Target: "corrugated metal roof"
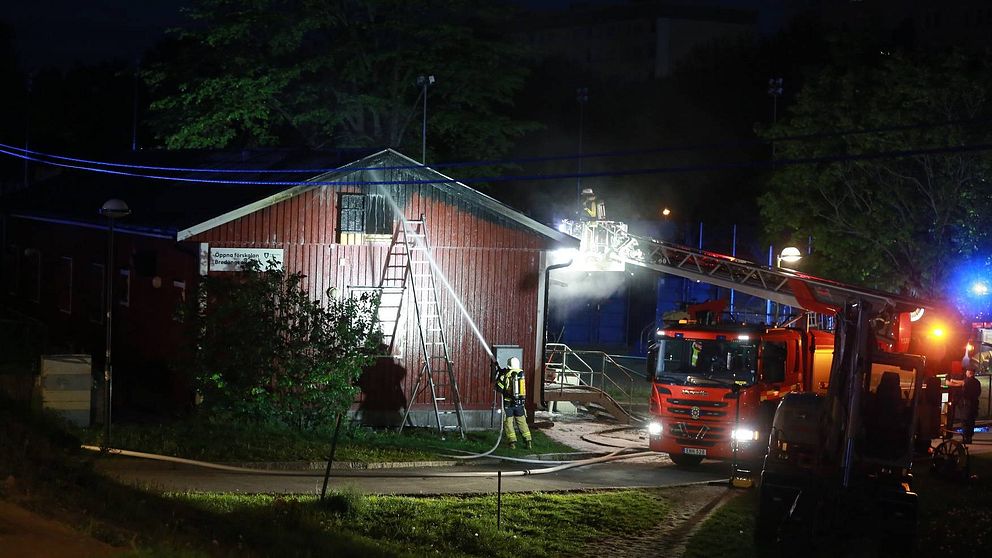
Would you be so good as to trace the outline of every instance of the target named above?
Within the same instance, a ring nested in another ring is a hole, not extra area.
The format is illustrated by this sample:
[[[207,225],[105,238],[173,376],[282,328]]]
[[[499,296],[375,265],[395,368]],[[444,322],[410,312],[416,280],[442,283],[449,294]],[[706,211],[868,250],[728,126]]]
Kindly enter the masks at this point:
[[[344,166],[338,170],[313,177],[307,181],[319,184],[303,185],[283,190],[263,199],[248,204],[178,231],[176,240],[183,240],[286,200],[331,182],[337,182],[359,186],[373,186],[386,182],[408,182],[418,184],[426,183],[442,192],[455,196],[467,204],[517,223],[523,227],[557,242],[569,245],[578,245],[578,240],[555,229],[534,220],[497,200],[429,167],[425,166],[391,149],[387,149]]]

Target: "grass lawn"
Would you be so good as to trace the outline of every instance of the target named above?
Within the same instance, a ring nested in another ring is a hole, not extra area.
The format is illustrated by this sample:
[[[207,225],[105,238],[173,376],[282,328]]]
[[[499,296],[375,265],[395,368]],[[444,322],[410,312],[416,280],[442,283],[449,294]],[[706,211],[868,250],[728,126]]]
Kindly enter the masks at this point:
[[[122,425],[113,427],[113,444],[116,448],[201,460],[227,462],[279,461],[320,461],[329,458],[333,428],[302,432],[275,425],[253,425],[187,420],[161,425]],[[343,426],[335,453],[335,461],[365,462],[390,461],[406,462],[443,459],[444,454],[461,455],[458,450],[476,453],[487,451],[496,443],[498,431],[468,432],[464,441],[455,433],[446,433],[443,440],[436,430],[406,428],[401,434],[395,431]],[[524,450],[521,443],[516,450],[509,450],[504,441],[494,454],[520,456],[536,453],[568,453],[576,450],[551,439],[534,428],[534,447],[530,450]],[[103,432],[99,427],[82,431],[78,434],[87,443],[97,445],[101,443]]]
[[[651,527],[670,510],[667,502],[645,491],[631,490],[615,492],[571,494],[507,494],[503,496],[501,529],[496,528],[496,495],[468,497],[417,498],[390,496],[367,496],[337,492],[322,504],[313,497],[279,497],[267,495],[183,494],[172,496],[178,501],[227,519],[234,525],[269,523],[270,531],[289,532],[318,544],[325,538],[342,536],[373,540],[384,548],[401,549],[414,555],[522,557],[568,556],[576,552],[588,541],[637,533]]]
[[[61,522],[102,541],[129,550],[124,556],[150,557],[251,556],[325,556],[350,557],[403,556],[570,556],[587,541],[639,533],[661,521],[676,506],[650,491],[632,490],[599,493],[503,495],[502,529],[496,529],[496,496],[425,498],[365,496],[349,492],[334,493],[322,503],[312,496],[290,497],[234,494],[161,495],[122,485],[93,472],[90,466],[91,455],[78,450],[79,441],[44,419],[0,403],[0,478],[11,479],[0,484],[0,498]]]
[[[971,469],[979,478],[970,482],[959,482],[940,479],[930,474],[924,462],[914,479],[914,490],[919,494],[919,526],[915,552],[915,556],[966,557],[987,555],[992,538],[992,455],[986,454],[971,457]],[[719,510],[699,529],[689,542],[685,556],[689,558],[720,556],[724,558],[749,557],[755,556],[756,551],[752,537],[757,506],[757,490],[752,490],[735,499]],[[832,551],[825,556],[840,556]]]

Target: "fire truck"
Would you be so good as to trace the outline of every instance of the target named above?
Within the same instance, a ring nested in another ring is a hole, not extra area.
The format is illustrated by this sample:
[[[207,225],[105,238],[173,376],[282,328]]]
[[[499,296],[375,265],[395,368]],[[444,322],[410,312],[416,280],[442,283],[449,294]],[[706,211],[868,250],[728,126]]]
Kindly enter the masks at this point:
[[[832,331],[817,328],[814,316],[833,318],[853,300],[872,305],[880,313],[874,321],[881,323],[883,310],[888,317],[886,334],[877,336],[879,350],[901,354],[910,348],[911,319],[928,309],[932,320],[933,308],[906,297],[811,276],[794,270],[766,266],[725,255],[631,234],[623,223],[604,221],[578,223],[571,233],[582,240],[582,257],[586,265],[601,259],[600,268],[615,264],[634,265],[738,291],[802,311],[800,327],[768,327],[761,325],[703,325],[696,323],[670,325],[660,329],[648,356],[648,375],[653,384],[650,406],[649,444],[652,449],[668,453],[677,465],[692,466],[704,458],[733,461],[737,473],[749,473],[763,458],[775,408],[787,393],[809,393],[824,397],[828,393],[835,340]],[[734,475],[744,481],[749,474]]]
[[[916,523],[917,496],[912,490],[912,465],[923,381],[934,379],[924,356],[908,354],[910,347],[943,356],[947,345],[934,338],[927,342],[912,334],[913,322],[940,309],[917,300],[822,279],[790,270],[763,266],[722,255],[628,234],[623,224],[600,222],[586,225],[582,239],[596,256],[726,287],[835,319],[834,335],[812,329],[683,325],[667,326],[659,332],[648,366],[653,379],[651,447],[671,454],[676,463],[693,464],[705,457],[732,458],[736,463],[755,459],[763,454],[756,536],[760,542],[791,540],[806,544],[817,537],[853,528],[886,538],[890,548],[911,546]],[[771,418],[767,436],[761,431]]]
[[[785,394],[826,389],[834,342],[833,334],[821,330],[793,328],[770,328],[754,325],[701,325],[686,323],[666,327],[657,332],[656,342],[649,348],[647,370],[653,386],[650,402],[649,449],[668,453],[675,465],[690,466],[699,464],[703,458],[729,461],[734,464],[736,482],[747,483],[748,473],[760,465],[775,409]]]

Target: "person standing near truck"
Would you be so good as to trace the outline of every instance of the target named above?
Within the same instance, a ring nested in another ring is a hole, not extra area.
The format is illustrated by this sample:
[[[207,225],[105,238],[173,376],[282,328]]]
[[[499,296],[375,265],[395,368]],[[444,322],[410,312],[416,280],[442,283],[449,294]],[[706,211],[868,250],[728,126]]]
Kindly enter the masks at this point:
[[[969,366],[965,372],[965,378],[963,383],[960,402],[955,406],[960,405],[957,411],[962,420],[962,431],[964,443],[968,444],[972,443],[973,436],[977,414],[979,398],[981,393],[981,387],[980,383],[975,376],[975,366]]]
[[[964,372],[959,368],[952,368],[952,371],[947,375],[946,384],[948,388],[948,405],[944,435],[944,439],[950,439],[953,437],[955,421],[960,418],[959,411],[963,395],[962,393],[965,377]]]

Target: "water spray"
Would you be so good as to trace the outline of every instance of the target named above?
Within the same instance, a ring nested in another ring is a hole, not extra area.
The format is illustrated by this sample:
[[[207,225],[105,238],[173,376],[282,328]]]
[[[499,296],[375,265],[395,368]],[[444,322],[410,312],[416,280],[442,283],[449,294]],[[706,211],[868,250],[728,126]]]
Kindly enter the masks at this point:
[[[406,238],[413,238],[415,245],[419,244],[427,258],[429,264],[454,301],[459,310],[465,318],[474,333],[481,343],[491,360],[495,361],[494,355],[478,328],[436,262],[428,247],[418,240],[416,236],[410,234],[410,229],[408,221],[391,195],[388,190],[383,189],[384,196],[394,213],[401,221]]]

